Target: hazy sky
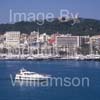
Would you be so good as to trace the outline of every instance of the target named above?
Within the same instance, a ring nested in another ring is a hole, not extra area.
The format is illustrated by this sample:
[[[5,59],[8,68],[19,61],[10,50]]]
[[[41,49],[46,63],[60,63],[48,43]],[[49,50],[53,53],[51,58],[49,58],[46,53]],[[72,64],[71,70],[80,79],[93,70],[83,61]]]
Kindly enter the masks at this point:
[[[66,9],[73,13],[77,13],[78,12],[80,16],[80,17],[87,18],[100,19],[100,0],[0,0],[0,23],[9,23],[9,10],[11,9],[15,12],[25,12],[27,13],[32,12],[36,13],[40,12],[44,12],[46,14],[47,12],[51,12],[55,14],[55,16],[59,16],[60,10],[62,9]]]

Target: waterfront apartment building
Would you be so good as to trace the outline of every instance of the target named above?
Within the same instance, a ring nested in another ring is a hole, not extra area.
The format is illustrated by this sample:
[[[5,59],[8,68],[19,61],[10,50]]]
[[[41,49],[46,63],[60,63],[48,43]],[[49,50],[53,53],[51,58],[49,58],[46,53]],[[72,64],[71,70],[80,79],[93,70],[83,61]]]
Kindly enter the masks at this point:
[[[40,41],[43,42],[47,42],[50,37],[48,37],[50,36],[45,33],[41,34],[40,35]]]
[[[74,36],[67,34],[68,35],[64,35],[58,36],[56,38],[56,45],[58,49],[57,49],[59,53],[61,51],[68,55],[73,55],[77,54],[77,49],[79,46],[79,36]]]
[[[32,41],[36,41],[36,43],[39,39],[39,32],[34,31],[30,33],[29,40]]]
[[[89,44],[90,40],[90,36],[88,35],[86,36],[79,36],[79,43],[80,47],[85,45]]]
[[[100,35],[98,35],[90,37],[90,40],[91,50],[93,53],[97,53],[100,52]]]
[[[20,43],[23,44],[24,44],[24,43],[28,38],[28,34],[24,33],[23,33],[21,34],[20,35]]]
[[[56,39],[56,45],[59,47],[70,47],[74,48],[75,47],[79,47],[79,36],[74,36],[67,34],[69,35],[65,35],[57,36]]]
[[[4,52],[3,47],[4,49],[4,42],[5,38],[4,35],[0,35],[0,54]]]
[[[7,47],[10,48],[8,47],[18,48],[20,43],[20,32],[18,31],[9,31],[11,32],[7,32],[4,34],[5,38],[5,43],[6,47]]]
[[[33,33],[32,31],[28,37],[28,43],[31,50],[32,48],[32,52],[33,51],[38,49],[39,35],[39,32],[33,31]]]

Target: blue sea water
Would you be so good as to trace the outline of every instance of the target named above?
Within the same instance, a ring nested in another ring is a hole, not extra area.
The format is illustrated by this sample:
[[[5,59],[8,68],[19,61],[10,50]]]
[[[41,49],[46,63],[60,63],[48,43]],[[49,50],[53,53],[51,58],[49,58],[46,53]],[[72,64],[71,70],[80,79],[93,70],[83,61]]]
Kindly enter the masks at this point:
[[[92,61],[0,61],[0,100],[100,100],[100,62]],[[14,76],[23,66],[25,69],[39,73],[43,74],[42,73],[51,75],[57,77],[78,77],[82,78],[83,77],[87,77],[90,79],[90,83],[89,87],[85,87],[80,86],[76,87],[72,86],[68,87],[62,86],[54,87],[56,86],[48,87],[50,86],[44,87],[40,87],[22,86],[18,86],[13,87],[11,82],[10,75],[11,74]]]

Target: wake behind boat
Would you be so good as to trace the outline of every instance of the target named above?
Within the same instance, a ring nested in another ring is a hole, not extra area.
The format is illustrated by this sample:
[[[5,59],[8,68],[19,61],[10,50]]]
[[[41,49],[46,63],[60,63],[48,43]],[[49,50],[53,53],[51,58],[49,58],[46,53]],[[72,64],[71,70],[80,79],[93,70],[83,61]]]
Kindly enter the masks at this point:
[[[15,80],[29,81],[38,81],[45,80],[51,78],[50,75],[45,75],[39,74],[35,72],[31,72],[26,70],[26,69],[23,68],[19,70],[21,71],[17,74],[16,73]]]

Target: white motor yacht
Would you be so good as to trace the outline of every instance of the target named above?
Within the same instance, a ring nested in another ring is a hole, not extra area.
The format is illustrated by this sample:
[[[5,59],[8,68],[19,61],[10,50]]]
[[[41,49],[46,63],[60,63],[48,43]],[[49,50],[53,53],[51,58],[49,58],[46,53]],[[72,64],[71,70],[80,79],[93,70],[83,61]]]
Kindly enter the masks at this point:
[[[49,75],[45,75],[39,74],[35,72],[31,72],[26,70],[27,69],[22,68],[18,74],[16,74],[15,79],[15,80],[19,80],[30,81],[34,81],[45,80],[51,78],[51,76]]]

